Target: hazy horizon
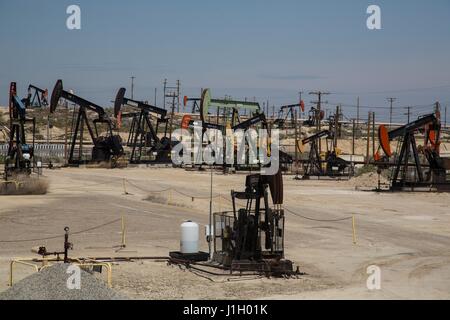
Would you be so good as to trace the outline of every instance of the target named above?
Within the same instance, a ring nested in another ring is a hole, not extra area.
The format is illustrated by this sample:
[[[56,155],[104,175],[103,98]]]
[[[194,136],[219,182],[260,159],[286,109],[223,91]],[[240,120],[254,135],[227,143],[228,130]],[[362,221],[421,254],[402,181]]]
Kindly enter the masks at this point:
[[[74,90],[76,94],[101,105],[110,106],[119,87],[125,86],[130,94],[130,76],[135,76],[135,99],[154,101],[154,87],[158,88],[157,104],[162,104],[162,82],[166,77],[171,85],[181,79],[182,95],[198,96],[201,88],[211,87],[213,97],[231,96],[236,99],[253,98],[262,103],[269,100],[271,106],[297,102],[300,89],[308,109],[315,98],[307,93],[316,89],[333,93],[323,99],[329,102],[324,108],[331,110],[338,104],[343,104],[344,113],[350,118],[356,115],[356,98],[360,96],[361,117],[366,117],[369,110],[376,111],[378,118],[386,119],[389,113],[387,97],[396,97],[394,121],[406,121],[406,106],[413,106],[413,117],[431,111],[433,102],[440,101],[443,107],[450,105],[450,0],[424,1],[330,1],[299,1],[289,0],[265,3],[256,0],[219,2],[203,1],[136,1],[121,2],[80,0],[82,30],[70,30],[66,28],[66,8],[73,2],[52,0],[36,1],[19,0],[12,2],[0,2],[0,38],[4,46],[0,55],[0,105],[7,105],[9,83],[16,80],[20,96],[24,96],[29,83],[49,89],[50,94],[57,79],[63,79],[65,88]],[[369,4],[378,4],[382,11],[382,30],[369,31],[366,26],[366,10]]]

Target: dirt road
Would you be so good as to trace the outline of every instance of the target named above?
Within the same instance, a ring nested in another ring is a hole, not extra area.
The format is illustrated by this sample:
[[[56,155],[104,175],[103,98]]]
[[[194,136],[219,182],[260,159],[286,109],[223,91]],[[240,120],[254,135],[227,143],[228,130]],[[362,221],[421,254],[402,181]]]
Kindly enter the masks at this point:
[[[234,279],[220,278],[206,279],[158,261],[121,263],[113,266],[113,284],[116,289],[132,298],[145,299],[275,299],[279,298],[318,299],[389,299],[396,298],[419,299],[450,299],[450,194],[377,193],[356,191],[353,182],[313,181],[298,181],[285,176],[285,208],[289,210],[287,216],[286,257],[294,261],[306,275],[296,279]],[[40,239],[62,234],[64,226],[69,226],[72,232],[83,231],[125,217],[127,228],[127,247],[123,251],[115,252],[121,240],[120,221],[70,237],[75,247],[72,256],[167,256],[169,251],[179,248],[179,224],[189,219],[205,225],[208,221],[210,173],[169,169],[133,168],[119,170],[81,169],[45,170],[50,186],[49,193],[44,196],[0,197],[0,291],[6,290],[9,271],[9,261],[14,257],[34,257],[29,248],[45,244],[49,250],[62,250],[62,239],[20,242],[16,240]],[[218,173],[214,175],[214,194],[229,198],[230,189],[243,190],[245,175],[222,175]],[[381,268],[381,290],[369,291],[366,286],[367,268],[371,264]],[[352,243],[352,220],[334,221],[315,221],[347,218],[353,215],[356,219],[357,245]],[[229,201],[216,199],[213,204],[215,211],[231,209]],[[29,274],[30,270],[18,267],[16,278],[20,279]],[[207,250],[206,242],[202,241],[202,249]],[[156,192],[169,189],[173,191]]]

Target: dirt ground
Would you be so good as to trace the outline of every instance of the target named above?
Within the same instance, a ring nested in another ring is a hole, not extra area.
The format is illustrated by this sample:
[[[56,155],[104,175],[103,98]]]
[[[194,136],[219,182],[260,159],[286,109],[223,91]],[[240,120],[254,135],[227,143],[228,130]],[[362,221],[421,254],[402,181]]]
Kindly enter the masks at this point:
[[[139,261],[113,264],[113,287],[133,299],[398,299],[450,299],[450,194],[412,193],[381,193],[357,191],[355,181],[299,181],[285,175],[285,208],[294,213],[287,212],[286,257],[296,263],[305,274],[297,279],[236,278],[220,277],[203,278],[191,272],[167,265],[164,261]],[[82,231],[125,217],[127,228],[126,238],[127,246],[123,251],[115,252],[122,241],[120,221],[70,237],[75,249],[69,253],[75,257],[124,256],[167,256],[169,252],[179,250],[179,225],[186,220],[193,220],[203,225],[208,224],[210,174],[206,172],[190,172],[180,169],[133,168],[109,170],[105,169],[68,169],[47,170],[43,173],[49,184],[49,193],[43,196],[0,196],[0,291],[6,290],[9,274],[9,263],[12,258],[33,258],[30,248],[42,245],[53,251],[62,249],[63,238],[53,240],[20,242],[14,241],[50,237],[62,234],[64,226],[69,226],[72,232]],[[214,193],[229,199],[230,189],[243,190],[245,175],[224,175],[217,173],[213,177]],[[369,291],[366,286],[367,268],[371,264],[381,268],[381,290]],[[351,220],[333,222],[309,220],[334,220],[353,216],[356,221],[357,243],[353,244]],[[213,201],[214,211],[230,210],[232,205],[226,199]],[[19,266],[14,279],[19,280],[29,274],[32,270]],[[202,250],[207,250],[207,243],[202,236]],[[177,190],[154,193],[169,188]]]

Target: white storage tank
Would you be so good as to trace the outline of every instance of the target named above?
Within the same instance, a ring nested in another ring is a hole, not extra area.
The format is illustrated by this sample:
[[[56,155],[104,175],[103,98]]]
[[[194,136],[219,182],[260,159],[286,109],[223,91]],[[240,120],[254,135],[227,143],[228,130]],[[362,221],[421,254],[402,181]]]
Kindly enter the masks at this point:
[[[181,226],[181,233],[180,250],[182,254],[191,254],[199,252],[199,226],[197,223],[190,221],[185,221]]]

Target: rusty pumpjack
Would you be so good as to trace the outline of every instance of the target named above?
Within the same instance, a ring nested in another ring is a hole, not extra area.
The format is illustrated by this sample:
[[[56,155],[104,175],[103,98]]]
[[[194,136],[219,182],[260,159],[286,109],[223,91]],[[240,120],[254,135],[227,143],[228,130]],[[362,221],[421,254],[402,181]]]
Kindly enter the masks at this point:
[[[35,118],[27,118],[25,106],[17,95],[17,86],[15,82],[10,83],[9,114],[10,119],[9,130],[9,136],[8,151],[5,163],[5,169],[4,176],[5,180],[18,175],[30,175],[32,171],[34,159],[34,149],[35,139],[36,123]],[[32,123],[32,141],[30,145],[27,141],[26,132],[26,123]]]
[[[114,107],[114,111],[116,119],[126,118],[132,118],[127,145],[132,148],[129,162],[133,164],[152,163],[171,163],[171,155],[172,143],[167,135],[168,125],[167,110],[138,101],[126,98],[125,96],[126,88],[120,88],[117,94]],[[121,113],[122,106],[129,106],[140,110],[140,112],[126,113]],[[160,124],[164,124],[164,136],[161,138],[158,137],[158,131]],[[153,126],[152,119],[156,118],[156,126]]]
[[[285,214],[282,208],[283,200],[283,182],[281,170],[275,176],[264,176],[257,174],[246,176],[246,189],[242,192],[231,191],[233,209],[233,213],[215,213],[214,218],[214,224],[215,228],[213,261],[232,271],[256,271],[273,275],[287,275],[294,274],[292,261],[285,260],[284,247],[285,225]],[[245,207],[237,209],[237,199],[246,201]],[[273,204],[273,209],[269,204],[269,190]]]
[[[77,166],[83,164],[106,162],[110,162],[113,164],[123,155],[124,151],[122,145],[122,141],[119,135],[113,135],[113,125],[111,120],[103,108],[93,103],[64,90],[62,80],[58,80],[52,93],[50,107],[50,113],[54,113],[61,98],[72,102],[78,106],[78,114],[74,128],[72,124],[73,133],[69,157],[67,164]],[[83,149],[84,123],[87,127],[93,144],[91,160],[83,160]],[[90,124],[87,110],[97,114],[97,118],[93,120],[95,132]],[[98,130],[98,124],[104,124],[107,128],[107,135],[103,136],[99,135]],[[75,157],[75,149],[78,140],[78,157]],[[75,117],[75,108],[74,115]]]
[[[391,190],[395,191],[408,190],[414,191],[422,188],[440,191],[450,192],[450,182],[447,178],[447,170],[450,170],[450,161],[440,157],[439,152],[441,123],[438,117],[434,114],[429,114],[418,119],[399,128],[389,131],[384,125],[380,125],[378,133],[381,147],[385,154],[384,158],[377,156],[380,169],[384,169],[391,166],[388,161],[394,154],[389,143],[395,139],[400,138],[400,153],[393,164],[394,168],[393,174],[391,178]],[[423,131],[425,135],[424,146],[418,148],[415,135],[419,131]],[[414,168],[412,173],[409,168]],[[423,154],[422,161],[420,155]],[[412,157],[413,163],[410,162]]]

